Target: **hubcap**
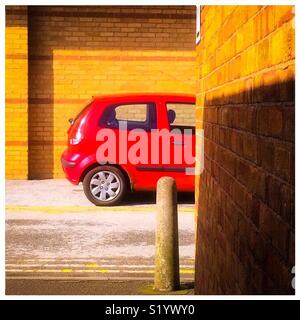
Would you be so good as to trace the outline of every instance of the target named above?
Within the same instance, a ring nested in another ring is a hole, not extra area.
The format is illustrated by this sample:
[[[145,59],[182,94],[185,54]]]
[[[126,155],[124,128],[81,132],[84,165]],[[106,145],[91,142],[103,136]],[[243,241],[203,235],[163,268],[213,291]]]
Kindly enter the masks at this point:
[[[113,172],[107,171],[101,171],[95,174],[94,174],[90,182],[90,189],[93,196],[97,199],[103,201],[109,201],[114,199],[119,194],[120,190],[120,181],[118,177]]]

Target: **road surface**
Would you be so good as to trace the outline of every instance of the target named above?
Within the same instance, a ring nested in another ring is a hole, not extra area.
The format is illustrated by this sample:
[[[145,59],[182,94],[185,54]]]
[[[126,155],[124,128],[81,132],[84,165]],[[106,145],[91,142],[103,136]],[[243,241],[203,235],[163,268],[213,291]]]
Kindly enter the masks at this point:
[[[6,276],[7,280],[87,280],[96,280],[153,281],[154,271],[155,231],[155,200],[153,194],[135,194],[130,196],[122,206],[106,208],[95,207],[85,199],[81,186],[73,186],[62,180],[45,180],[43,181],[8,181],[6,185]],[[182,281],[193,281],[194,271],[194,226],[193,201],[190,195],[180,195],[179,215],[180,273]]]

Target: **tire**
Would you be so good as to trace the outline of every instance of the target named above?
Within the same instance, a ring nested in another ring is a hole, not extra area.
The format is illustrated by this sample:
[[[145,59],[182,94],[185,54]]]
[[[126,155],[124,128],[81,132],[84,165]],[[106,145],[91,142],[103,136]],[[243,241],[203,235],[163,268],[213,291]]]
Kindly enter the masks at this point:
[[[84,192],[87,198],[93,203],[97,206],[109,206],[116,205],[121,202],[127,190],[126,181],[123,173],[117,168],[110,166],[100,166],[90,170],[85,176],[83,180],[83,186]]]

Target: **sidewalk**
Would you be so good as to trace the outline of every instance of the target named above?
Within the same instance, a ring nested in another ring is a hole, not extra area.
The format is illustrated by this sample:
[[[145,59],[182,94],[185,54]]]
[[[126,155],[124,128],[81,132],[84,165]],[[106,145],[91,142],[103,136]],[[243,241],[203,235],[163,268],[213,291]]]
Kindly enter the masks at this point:
[[[47,211],[52,212],[56,211],[69,212],[92,211],[138,211],[147,211],[152,210],[155,203],[155,192],[138,192],[128,193],[123,201],[120,205],[112,207],[97,207],[88,200],[85,196],[82,185],[73,185],[65,179],[49,179],[45,180],[6,180],[6,207],[12,211],[24,210],[37,211]],[[178,193],[178,206],[180,211],[193,212],[194,208],[194,196],[190,193]]]

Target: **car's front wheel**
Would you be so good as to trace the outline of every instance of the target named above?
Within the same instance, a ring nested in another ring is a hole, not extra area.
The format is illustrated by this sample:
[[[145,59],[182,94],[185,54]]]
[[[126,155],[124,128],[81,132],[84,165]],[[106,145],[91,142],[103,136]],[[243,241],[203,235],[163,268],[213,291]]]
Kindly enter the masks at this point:
[[[86,174],[83,180],[83,187],[86,197],[93,203],[98,206],[106,206],[115,205],[119,203],[125,195],[126,191],[126,181],[124,176],[122,172],[117,168],[110,166],[100,166],[93,169]]]

